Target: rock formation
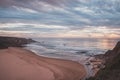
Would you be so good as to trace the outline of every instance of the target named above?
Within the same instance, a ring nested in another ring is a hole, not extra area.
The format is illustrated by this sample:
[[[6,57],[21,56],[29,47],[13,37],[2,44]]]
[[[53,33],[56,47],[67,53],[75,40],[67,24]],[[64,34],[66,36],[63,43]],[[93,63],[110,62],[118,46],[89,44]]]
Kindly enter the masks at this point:
[[[95,76],[88,79],[86,80],[120,80],[120,40],[115,47],[114,46],[113,50],[110,50],[106,52],[103,56],[105,60],[105,68],[102,69],[98,71],[98,72]]]
[[[31,39],[20,38],[12,37],[0,37],[0,49],[4,49],[10,47],[21,47],[25,44],[31,43],[32,42],[36,42]]]

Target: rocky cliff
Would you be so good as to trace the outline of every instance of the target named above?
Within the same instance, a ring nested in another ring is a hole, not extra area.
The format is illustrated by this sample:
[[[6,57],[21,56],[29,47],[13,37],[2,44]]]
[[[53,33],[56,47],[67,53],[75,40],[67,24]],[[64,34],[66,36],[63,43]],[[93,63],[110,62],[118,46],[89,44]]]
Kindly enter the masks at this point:
[[[32,42],[36,42],[34,40],[30,39],[21,38],[11,37],[0,37],[0,49],[4,49],[10,47],[21,47],[25,44],[31,43]]]
[[[103,56],[105,60],[105,68],[102,69],[98,71],[98,73],[93,77],[86,80],[120,80],[120,40],[115,47],[114,46],[113,50],[110,50],[106,52]]]

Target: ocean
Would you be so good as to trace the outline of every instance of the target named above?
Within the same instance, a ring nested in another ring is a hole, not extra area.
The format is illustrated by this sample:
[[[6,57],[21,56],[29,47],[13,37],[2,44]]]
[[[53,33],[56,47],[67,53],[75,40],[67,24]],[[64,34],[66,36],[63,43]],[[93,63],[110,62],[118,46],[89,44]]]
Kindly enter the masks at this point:
[[[72,60],[80,62],[80,61],[84,61],[87,57],[92,56],[99,54],[103,54],[108,50],[112,49],[119,40],[120,39],[101,39],[85,38],[31,38],[36,41],[37,41],[37,42],[29,44],[27,44],[25,48],[32,51],[33,52],[34,52],[38,55],[39,55],[47,57],[58,58]]]

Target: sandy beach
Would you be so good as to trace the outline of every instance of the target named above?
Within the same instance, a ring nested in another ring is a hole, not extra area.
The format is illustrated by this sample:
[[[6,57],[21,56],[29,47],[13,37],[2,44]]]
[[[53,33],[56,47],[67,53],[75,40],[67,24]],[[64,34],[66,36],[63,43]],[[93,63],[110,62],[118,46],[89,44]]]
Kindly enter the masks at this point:
[[[50,58],[39,56],[30,51],[21,48],[17,48],[9,47],[8,49],[4,49],[0,50],[0,80],[80,80],[84,78],[86,74],[86,70],[85,70],[84,66],[76,62],[67,60],[57,59]]]

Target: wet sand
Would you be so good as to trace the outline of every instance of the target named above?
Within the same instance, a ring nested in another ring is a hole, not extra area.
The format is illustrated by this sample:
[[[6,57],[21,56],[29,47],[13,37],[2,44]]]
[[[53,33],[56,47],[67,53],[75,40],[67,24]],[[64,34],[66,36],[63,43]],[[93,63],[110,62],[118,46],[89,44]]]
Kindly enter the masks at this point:
[[[66,60],[51,58],[50,58],[39,56],[30,51],[20,48],[15,48],[9,47],[11,48],[5,49],[0,50],[0,80],[79,80],[83,79],[86,75],[86,71],[83,65],[80,64],[74,61]]]

